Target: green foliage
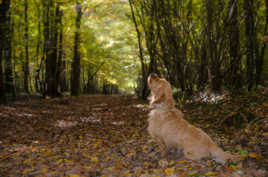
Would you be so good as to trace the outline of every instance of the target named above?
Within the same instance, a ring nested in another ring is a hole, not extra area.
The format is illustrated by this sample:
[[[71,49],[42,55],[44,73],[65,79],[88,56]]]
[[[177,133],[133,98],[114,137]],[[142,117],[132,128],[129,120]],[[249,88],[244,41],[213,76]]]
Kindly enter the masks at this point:
[[[130,18],[130,10],[127,1],[114,0],[108,1],[92,0],[94,1],[81,1],[83,14],[81,28],[81,44],[79,49],[81,57],[81,78],[83,74],[86,80],[91,76],[100,81],[100,83],[107,81],[119,85],[120,89],[128,91],[133,90],[133,86],[139,69],[139,61],[137,58],[137,48],[136,33]],[[44,25],[43,21],[45,14],[45,8],[41,0],[28,0],[29,5],[28,12],[29,40],[30,68],[30,75],[32,87],[35,79],[36,71],[40,66],[42,59],[43,48],[44,40]],[[12,2],[13,46],[13,57],[15,65],[16,81],[16,88],[22,88],[23,76],[23,66],[25,55],[24,47],[25,43],[24,38],[24,1],[14,0]],[[67,62],[66,74],[68,80],[70,80],[71,74],[71,65],[73,58],[74,39],[76,11],[75,7],[76,1],[66,1],[56,0],[55,3],[59,3],[60,7],[63,12],[63,60]],[[87,83],[82,83],[82,88]],[[43,65],[42,73],[45,69]]]

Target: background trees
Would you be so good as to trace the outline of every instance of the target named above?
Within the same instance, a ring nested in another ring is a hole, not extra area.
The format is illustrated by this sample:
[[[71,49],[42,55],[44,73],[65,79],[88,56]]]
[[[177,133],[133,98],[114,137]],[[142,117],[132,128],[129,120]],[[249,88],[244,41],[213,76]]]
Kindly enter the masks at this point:
[[[137,27],[137,32],[141,42],[144,47],[140,47],[143,53],[148,53],[149,59],[145,61],[147,69],[144,75],[152,71],[159,73],[169,79],[173,86],[182,91],[190,94],[197,90],[201,90],[208,87],[214,92],[220,92],[223,88],[233,91],[244,88],[250,90],[264,83],[266,75],[263,72],[263,64],[267,58],[265,54],[265,44],[263,41],[263,35],[267,33],[267,2],[262,1],[226,0],[167,0],[168,1],[142,0],[138,1],[130,0],[130,5],[134,14],[132,17],[134,22]],[[143,51],[145,47],[147,50]]]
[[[126,1],[113,0],[108,2],[104,1],[72,1],[50,0],[46,1],[36,0],[16,0],[8,1],[4,0],[0,1],[1,13],[1,23],[0,28],[1,38],[0,43],[1,48],[0,87],[1,100],[4,95],[10,95],[26,93],[40,93],[44,96],[48,96],[53,97],[58,96],[67,91],[72,91],[73,96],[80,93],[113,92],[118,92],[118,88],[127,91],[134,89],[136,77],[136,73],[139,68],[139,61],[136,57],[136,34],[130,18],[130,9]]]
[[[149,94],[146,81],[148,73],[155,72],[167,78],[176,90],[184,93],[191,94],[198,90],[203,90],[209,88],[214,92],[219,92],[223,89],[234,91],[241,89],[251,90],[265,84],[264,82],[267,77],[267,60],[266,45],[263,41],[263,36],[267,34],[268,14],[267,1],[225,0],[128,0],[111,0],[73,1],[50,0],[46,1],[36,0],[1,0],[0,5],[1,10],[0,41],[0,97],[9,96],[22,93],[40,93],[44,96],[55,97],[71,90],[73,95],[81,93],[114,93],[120,90],[124,92],[132,92],[135,88],[139,96],[145,99]]]

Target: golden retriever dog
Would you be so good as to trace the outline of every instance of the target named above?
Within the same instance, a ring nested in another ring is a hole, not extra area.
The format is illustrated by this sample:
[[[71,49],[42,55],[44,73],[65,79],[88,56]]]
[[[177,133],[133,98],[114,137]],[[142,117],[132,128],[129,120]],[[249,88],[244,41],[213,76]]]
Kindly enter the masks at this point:
[[[236,156],[224,151],[218,147],[206,133],[199,128],[192,125],[183,119],[183,114],[180,110],[176,109],[174,105],[174,101],[172,97],[172,92],[170,84],[164,79],[159,78],[156,74],[151,74],[148,78],[148,84],[152,95],[152,99],[149,105],[153,108],[149,114],[148,123],[149,121],[148,131],[152,138],[158,143],[162,156],[167,155],[167,150],[172,148],[181,149],[185,157],[194,160],[200,160],[205,157],[211,157],[217,162],[223,164],[229,159],[237,161],[240,156]]]

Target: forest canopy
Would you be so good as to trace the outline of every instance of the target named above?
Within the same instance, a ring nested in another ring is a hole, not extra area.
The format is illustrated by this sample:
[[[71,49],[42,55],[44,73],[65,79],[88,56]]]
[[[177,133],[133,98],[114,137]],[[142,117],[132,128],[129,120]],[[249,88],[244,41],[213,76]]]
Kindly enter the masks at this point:
[[[84,93],[98,91],[104,84],[115,84],[123,91],[128,91],[133,90],[139,67],[139,61],[137,55],[138,50],[135,29],[130,16],[130,9],[127,1],[112,0],[112,1],[58,1],[52,0],[45,2],[37,0],[27,0],[23,1],[15,0],[11,0],[9,6],[9,11],[2,15],[9,18],[8,27],[3,28],[3,35],[5,29],[11,32],[10,39],[10,48],[12,55],[10,59],[12,65],[10,74],[6,66],[7,61],[6,56],[1,56],[1,62],[4,66],[3,75],[10,75],[10,78],[16,92],[46,92],[48,79],[46,75],[48,67],[54,67],[48,65],[51,56],[52,64],[56,66],[53,76],[60,72],[60,81],[58,81],[57,86],[61,91],[68,91],[71,86],[71,78],[72,64],[74,57],[75,44],[79,45],[78,49],[81,64],[80,71],[81,92]],[[75,43],[77,9],[80,5],[82,13],[80,24],[78,43]],[[55,55],[50,56],[48,48],[52,48],[51,54],[56,47]],[[3,36],[2,42],[1,46],[8,40]],[[8,1],[3,1],[1,6],[5,6]],[[14,93],[7,87],[7,92]],[[53,46],[49,46],[51,42]]]
[[[141,98],[146,98],[148,94],[146,79],[149,73],[154,72],[167,79],[177,91],[191,95],[196,91],[209,89],[213,92],[245,90],[251,90],[267,84],[267,60],[266,44],[264,39],[267,34],[268,14],[267,6],[268,1],[240,0],[158,0],[90,0],[72,0],[68,1],[56,0],[43,1],[39,0],[0,0],[1,13],[0,42],[0,83],[1,97],[23,93],[38,93],[54,97],[66,92],[76,95],[90,93],[125,93],[136,92]]]

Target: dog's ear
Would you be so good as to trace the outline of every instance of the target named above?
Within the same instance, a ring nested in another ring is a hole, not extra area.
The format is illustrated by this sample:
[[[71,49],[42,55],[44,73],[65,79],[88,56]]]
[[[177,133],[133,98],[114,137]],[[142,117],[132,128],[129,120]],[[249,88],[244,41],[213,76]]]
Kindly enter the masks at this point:
[[[157,74],[153,73],[151,73],[148,78],[148,84],[152,84],[150,83],[154,80],[158,80],[159,78]]]
[[[151,73],[149,76],[149,78],[154,79],[158,79],[159,78],[157,74],[155,73]]]

